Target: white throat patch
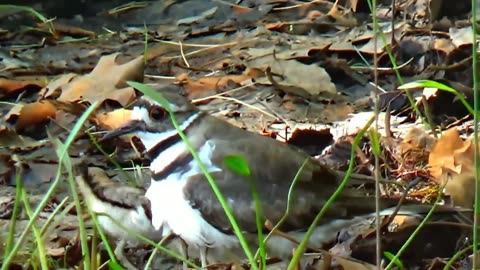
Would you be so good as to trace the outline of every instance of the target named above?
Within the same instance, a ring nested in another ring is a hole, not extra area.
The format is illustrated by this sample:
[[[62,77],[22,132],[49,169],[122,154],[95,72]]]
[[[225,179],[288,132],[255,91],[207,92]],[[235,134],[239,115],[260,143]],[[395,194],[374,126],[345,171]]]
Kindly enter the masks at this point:
[[[151,150],[154,146],[160,142],[165,140],[177,134],[177,130],[173,129],[174,130],[167,130],[163,132],[159,133],[155,133],[144,131],[135,132],[135,135],[139,137],[144,145],[147,151]],[[134,107],[131,116],[131,120],[137,120],[144,121],[149,126],[153,126],[154,124],[150,119],[147,108],[142,107]],[[197,112],[190,116],[187,120],[180,124],[180,129],[183,131],[194,121],[198,118],[201,112]]]

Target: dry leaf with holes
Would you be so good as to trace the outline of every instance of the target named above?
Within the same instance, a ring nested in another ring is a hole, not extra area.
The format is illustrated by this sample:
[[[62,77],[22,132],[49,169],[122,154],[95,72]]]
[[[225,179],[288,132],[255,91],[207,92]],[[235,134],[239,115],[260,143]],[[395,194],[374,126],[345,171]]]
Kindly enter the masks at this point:
[[[117,64],[118,53],[110,55],[105,56],[100,59],[96,67],[89,74],[72,78],[68,76],[68,81],[64,78],[60,78],[61,82],[67,82],[63,84],[54,81],[48,85],[47,84],[45,97],[53,96],[58,91],[62,91],[57,100],[68,102],[78,102],[87,101],[91,103],[97,101],[102,102],[106,100],[115,100],[123,106],[127,105],[135,99],[135,93],[134,89],[126,84],[127,80],[136,81],[143,81],[143,77],[144,65],[142,56],[136,58],[128,62],[121,64]]]

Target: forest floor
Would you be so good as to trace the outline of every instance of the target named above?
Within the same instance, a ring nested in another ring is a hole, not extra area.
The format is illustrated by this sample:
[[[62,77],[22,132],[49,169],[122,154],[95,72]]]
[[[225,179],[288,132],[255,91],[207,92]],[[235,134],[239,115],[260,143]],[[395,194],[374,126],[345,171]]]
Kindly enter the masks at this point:
[[[58,141],[65,142],[79,118],[88,106],[96,102],[97,106],[67,151],[74,164],[87,155],[88,166],[103,168],[114,181],[126,182],[105,153],[93,150],[92,139],[125,123],[125,108],[142,94],[128,85],[126,81],[139,81],[150,84],[177,84],[197,106],[237,126],[300,147],[319,160],[340,171],[347,170],[354,138],[375,114],[375,102],[378,106],[377,137],[370,133],[355,149],[353,172],[371,180],[374,174],[374,140],[380,147],[381,178],[397,182],[402,186],[382,185],[383,196],[401,197],[405,186],[414,181],[419,182],[408,194],[409,199],[433,203],[446,185],[442,203],[471,208],[474,197],[473,95],[472,43],[476,43],[472,30],[470,1],[455,1],[455,6],[440,0],[399,0],[378,2],[373,13],[367,1],[346,0],[294,1],[287,0],[213,1],[191,0],[184,1],[162,0],[148,2],[110,1],[87,1],[83,4],[61,7],[53,0],[32,6],[45,17],[18,6],[0,5],[0,245],[0,253],[13,270],[40,266],[39,253],[47,256],[51,268],[73,268],[83,263],[77,213],[68,180],[68,170],[59,170]],[[441,269],[458,251],[469,247],[470,235],[465,236],[466,222],[447,217],[442,224],[430,227],[410,245],[400,260],[406,268]],[[304,258],[311,269],[339,266],[345,269],[374,269],[375,243],[373,230],[363,228],[350,233],[356,236],[335,245],[325,254],[314,254]],[[142,174],[134,185],[145,188],[149,182],[147,162],[125,142],[125,150],[115,157],[130,175]],[[397,220],[398,229],[382,238],[386,263],[389,253],[395,253],[419,222]],[[130,247],[127,251],[133,264],[144,266],[152,248]],[[453,263],[456,269],[471,268],[470,250]],[[208,269],[240,269],[229,261]],[[13,208],[20,199],[19,182],[27,195],[18,208]],[[101,145],[109,155],[115,151],[115,145]],[[41,246],[31,229],[42,232]],[[85,215],[89,235],[93,232],[91,220]],[[372,13],[376,16],[379,32],[375,32]],[[162,261],[154,269],[167,268],[166,262]],[[10,252],[17,243],[21,243],[13,256]],[[170,267],[179,268],[180,264],[173,262]],[[108,258],[103,255],[98,265]]]

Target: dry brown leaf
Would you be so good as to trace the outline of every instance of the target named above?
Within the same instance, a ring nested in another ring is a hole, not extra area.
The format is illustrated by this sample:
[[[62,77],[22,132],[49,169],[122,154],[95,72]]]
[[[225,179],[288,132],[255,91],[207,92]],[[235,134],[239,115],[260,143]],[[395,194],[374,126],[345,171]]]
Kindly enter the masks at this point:
[[[473,172],[474,170],[474,145],[473,138],[470,138],[465,141],[464,142],[463,146],[457,149],[455,149],[454,153],[454,157],[455,163],[459,169],[458,173],[460,174]]]
[[[348,3],[347,6],[351,8],[353,12],[356,12],[357,10],[358,0],[348,0],[347,3]]]
[[[239,15],[253,11],[252,10],[252,8],[236,5],[233,5],[235,6],[232,6],[232,12],[237,15]]]
[[[459,173],[460,171],[455,161],[454,153],[455,151],[464,147],[464,141],[460,138],[458,130],[456,128],[452,128],[444,132],[444,133],[438,140],[431,152],[429,156],[430,173],[435,179],[440,180],[443,173],[452,172]]]
[[[35,80],[28,81],[18,80],[0,78],[0,98],[4,98],[13,95],[31,85],[34,85],[40,88],[43,87],[42,82]]]
[[[469,138],[464,142],[462,146],[454,150],[453,157],[457,170],[453,172],[449,171],[444,171],[441,179],[441,184],[446,184],[445,191],[452,199],[454,205],[469,208],[473,206],[475,195],[474,156],[474,147],[473,138]]]
[[[62,89],[63,86],[71,82],[74,78],[78,76],[77,74],[73,73],[69,73],[63,75],[56,79],[50,82],[49,82],[47,86],[41,90],[40,95],[41,98],[58,98],[58,96],[60,96]]]
[[[198,79],[192,79],[188,78],[185,74],[182,74],[177,77],[177,81],[181,82],[182,85],[188,94],[189,98],[193,99],[215,93],[219,89],[225,88],[231,83],[242,84],[243,82],[251,80],[252,77],[247,75],[232,75],[220,77],[214,76],[210,77],[206,77]]]
[[[119,128],[124,125],[128,122],[130,118],[131,110],[129,110],[121,108],[113,111],[112,112],[102,113],[97,114],[96,117],[98,124],[104,128],[109,130]]]
[[[138,81],[143,81],[143,74],[144,66],[143,57],[141,56],[123,64],[115,63],[119,54],[115,53],[101,58],[96,66],[91,73],[71,79],[64,85],[60,85],[56,82],[52,82],[52,85],[47,86],[48,90],[44,97],[49,97],[56,90],[61,87],[61,94],[58,98],[59,101],[72,102],[87,101],[91,103],[97,101],[102,102],[106,100],[115,100],[124,106],[133,101],[135,97],[134,89],[126,84],[127,80]],[[61,78],[62,82],[65,82],[65,78]]]
[[[436,38],[435,37],[433,46],[434,50],[438,50],[443,52],[447,55],[448,55],[456,49],[455,45],[452,42],[452,40],[443,38]]]
[[[336,88],[327,72],[321,67],[315,64],[307,65],[295,60],[281,60],[272,55],[266,55],[250,61],[248,65],[251,68],[257,68],[266,71],[269,67],[270,69],[271,78],[260,78],[256,80],[259,83],[271,85],[271,84],[285,92],[309,98],[318,96],[321,92],[336,93]],[[248,53],[254,55],[262,52],[256,52],[253,50],[249,50]]]
[[[44,100],[23,105],[21,108],[17,119],[15,125],[16,130],[22,130],[28,126],[37,125],[44,123],[50,119],[50,118],[54,118],[58,109],[52,102],[48,100]]]

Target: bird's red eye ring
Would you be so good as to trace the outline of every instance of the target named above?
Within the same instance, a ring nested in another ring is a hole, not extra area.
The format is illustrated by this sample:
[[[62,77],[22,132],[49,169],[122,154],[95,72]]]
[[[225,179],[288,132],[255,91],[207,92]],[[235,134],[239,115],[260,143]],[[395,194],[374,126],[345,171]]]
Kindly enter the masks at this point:
[[[154,120],[161,120],[167,116],[167,112],[164,108],[157,106],[152,106],[149,110],[149,117]]]

